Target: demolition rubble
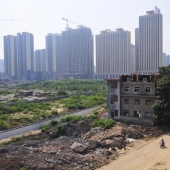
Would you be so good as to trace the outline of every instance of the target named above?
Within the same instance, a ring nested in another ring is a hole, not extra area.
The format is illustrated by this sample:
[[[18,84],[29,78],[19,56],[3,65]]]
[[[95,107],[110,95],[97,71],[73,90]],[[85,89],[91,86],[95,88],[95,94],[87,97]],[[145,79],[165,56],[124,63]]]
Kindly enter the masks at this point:
[[[133,125],[128,125],[121,123],[117,122],[115,126],[109,129],[105,130],[99,127],[92,128],[88,121],[80,121],[76,124],[70,123],[64,123],[64,128],[65,134],[54,138],[53,133],[51,132],[47,134],[43,133],[33,136],[24,137],[21,139],[6,145],[0,147],[0,170],[54,170],[86,170],[95,169],[100,167],[108,163],[113,160],[117,159],[118,156],[126,152],[131,147],[133,147],[133,143],[130,142],[129,138],[136,139],[144,138],[148,138],[151,136],[156,136],[161,135],[162,131],[154,127],[145,127]]]

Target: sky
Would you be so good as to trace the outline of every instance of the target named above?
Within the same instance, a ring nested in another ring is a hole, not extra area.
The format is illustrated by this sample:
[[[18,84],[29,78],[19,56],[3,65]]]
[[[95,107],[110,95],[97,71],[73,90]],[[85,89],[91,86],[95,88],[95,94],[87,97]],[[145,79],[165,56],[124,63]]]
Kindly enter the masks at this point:
[[[8,35],[15,35],[20,32],[28,32],[33,33],[34,37],[34,50],[39,49],[45,48],[45,36],[49,33],[61,33],[66,27],[66,21],[62,20],[62,18],[66,18],[80,25],[83,25],[92,29],[92,33],[95,35],[100,33],[100,31],[107,29],[115,30],[117,28],[122,28],[131,32],[131,43],[134,44],[135,40],[135,28],[138,28],[139,22],[139,16],[145,15],[147,10],[154,10],[156,5],[160,10],[163,15],[163,52],[170,54],[170,0],[0,0],[0,55],[0,59],[4,59],[3,48],[3,36]],[[78,25],[70,22],[68,26],[75,29]],[[2,20],[8,20],[10,19],[15,19],[12,21],[1,21]]]

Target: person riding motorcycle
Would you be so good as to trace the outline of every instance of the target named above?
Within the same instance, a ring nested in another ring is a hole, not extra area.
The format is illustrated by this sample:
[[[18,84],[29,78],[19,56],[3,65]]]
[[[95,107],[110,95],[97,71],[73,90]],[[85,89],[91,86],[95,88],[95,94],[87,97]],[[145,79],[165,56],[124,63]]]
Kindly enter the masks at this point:
[[[160,142],[160,147],[164,147],[165,145],[164,139],[162,138]]]

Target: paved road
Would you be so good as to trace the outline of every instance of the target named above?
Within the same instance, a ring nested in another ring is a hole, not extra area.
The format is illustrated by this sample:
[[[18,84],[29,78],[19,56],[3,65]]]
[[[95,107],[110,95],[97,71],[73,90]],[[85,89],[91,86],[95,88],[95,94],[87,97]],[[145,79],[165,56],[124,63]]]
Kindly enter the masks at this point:
[[[23,127],[15,129],[9,130],[10,131],[1,132],[0,135],[0,140],[3,139],[13,136],[28,132],[32,130],[38,130],[40,126],[45,125],[43,124],[48,124],[52,119],[49,120],[33,124]],[[79,116],[83,116],[91,112],[99,107],[100,106],[98,106],[88,109],[75,113],[75,114]],[[56,120],[60,120],[60,118],[56,118]]]

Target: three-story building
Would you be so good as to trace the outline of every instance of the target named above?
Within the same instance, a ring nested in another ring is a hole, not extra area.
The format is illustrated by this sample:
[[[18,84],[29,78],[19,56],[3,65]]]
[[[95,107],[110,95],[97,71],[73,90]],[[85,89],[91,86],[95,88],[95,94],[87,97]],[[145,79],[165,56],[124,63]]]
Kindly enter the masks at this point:
[[[119,119],[127,121],[138,122],[153,122],[154,115],[154,111],[152,108],[153,103],[156,96],[156,82],[158,78],[158,75],[123,75],[118,79],[107,79],[108,85],[108,99],[109,117],[114,117],[115,119]]]

